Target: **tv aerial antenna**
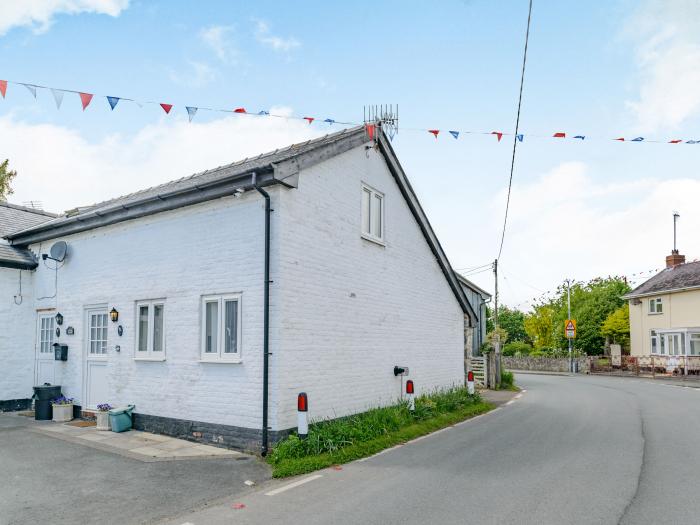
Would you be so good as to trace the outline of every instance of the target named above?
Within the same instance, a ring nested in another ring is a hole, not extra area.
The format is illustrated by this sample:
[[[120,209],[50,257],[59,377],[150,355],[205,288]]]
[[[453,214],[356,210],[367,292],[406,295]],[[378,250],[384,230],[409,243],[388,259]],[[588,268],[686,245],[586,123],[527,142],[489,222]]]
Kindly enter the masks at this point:
[[[399,109],[398,105],[390,104],[384,104],[382,105],[373,105],[363,106],[363,121],[365,125],[375,125],[380,127],[392,141],[399,129]]]

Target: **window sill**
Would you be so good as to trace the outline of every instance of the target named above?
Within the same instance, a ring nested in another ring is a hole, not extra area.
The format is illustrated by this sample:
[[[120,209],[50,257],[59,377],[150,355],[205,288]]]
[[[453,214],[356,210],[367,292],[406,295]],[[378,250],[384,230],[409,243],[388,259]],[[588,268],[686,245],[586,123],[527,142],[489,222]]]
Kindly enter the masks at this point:
[[[648,315],[663,315],[664,312],[648,312]]]
[[[166,361],[166,357],[159,358],[161,357],[156,358],[144,357],[134,357],[133,360],[136,361],[157,362],[162,362]]]
[[[201,359],[198,361],[199,363],[210,364],[240,364],[242,363],[242,359],[237,359]]]
[[[382,240],[364,233],[362,235],[361,233],[362,240],[363,239],[386,248],[386,242]]]

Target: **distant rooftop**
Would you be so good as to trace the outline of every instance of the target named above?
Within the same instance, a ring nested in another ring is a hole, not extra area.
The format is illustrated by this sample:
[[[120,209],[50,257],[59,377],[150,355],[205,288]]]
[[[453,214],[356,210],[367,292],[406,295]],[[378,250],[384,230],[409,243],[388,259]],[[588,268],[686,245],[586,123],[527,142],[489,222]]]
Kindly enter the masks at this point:
[[[624,298],[632,298],[669,292],[696,288],[700,288],[700,261],[695,261],[666,268],[624,296]]]

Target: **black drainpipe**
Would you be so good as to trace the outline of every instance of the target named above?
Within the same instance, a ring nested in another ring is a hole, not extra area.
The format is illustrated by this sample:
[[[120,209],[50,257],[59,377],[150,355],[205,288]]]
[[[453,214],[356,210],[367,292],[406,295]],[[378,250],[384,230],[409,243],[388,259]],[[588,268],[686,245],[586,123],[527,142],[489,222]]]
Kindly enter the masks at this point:
[[[263,351],[263,395],[262,418],[262,435],[261,454],[264,458],[268,451],[268,387],[269,365],[269,295],[270,273],[270,220],[271,214],[270,197],[268,193],[257,184],[256,174],[252,173],[253,187],[265,198],[265,246],[264,281],[264,328]]]

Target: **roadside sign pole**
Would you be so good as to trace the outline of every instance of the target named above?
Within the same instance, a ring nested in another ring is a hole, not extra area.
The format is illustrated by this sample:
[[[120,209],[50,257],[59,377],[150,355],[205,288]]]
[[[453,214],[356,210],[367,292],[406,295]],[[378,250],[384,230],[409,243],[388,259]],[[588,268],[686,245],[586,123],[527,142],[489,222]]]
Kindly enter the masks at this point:
[[[573,362],[572,345],[572,338],[568,338],[569,363],[570,367],[570,373],[574,372]],[[568,319],[571,319],[571,310],[570,287],[570,279],[566,279],[567,287],[567,295],[568,315]]]

